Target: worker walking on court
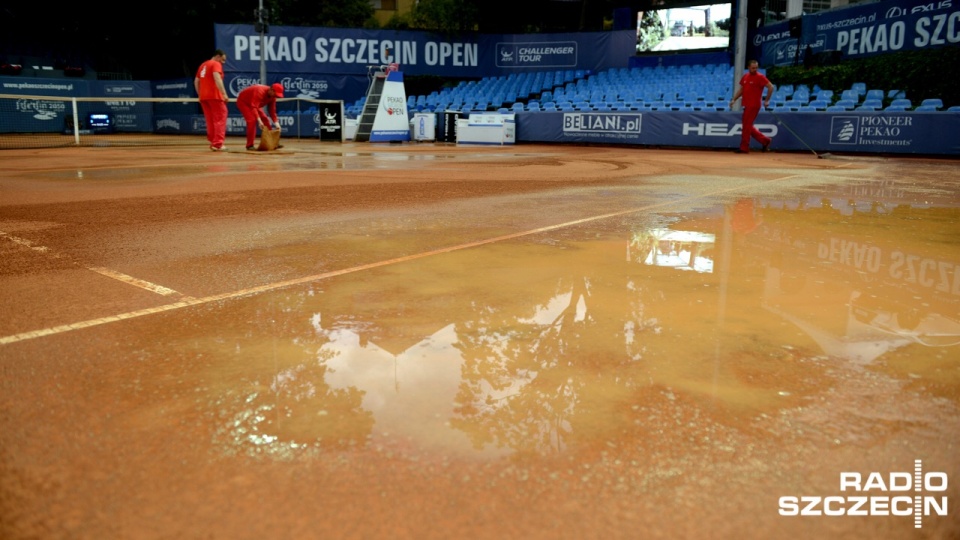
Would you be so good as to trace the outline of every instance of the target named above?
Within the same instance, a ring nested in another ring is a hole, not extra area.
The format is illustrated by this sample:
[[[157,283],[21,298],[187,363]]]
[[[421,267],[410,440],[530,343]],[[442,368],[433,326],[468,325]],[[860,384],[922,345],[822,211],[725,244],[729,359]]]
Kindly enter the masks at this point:
[[[256,137],[256,130],[259,125],[261,130],[271,129],[271,123],[279,129],[279,125],[276,108],[276,98],[283,98],[283,86],[277,82],[270,86],[256,84],[248,87],[241,91],[237,99],[237,105],[246,122],[246,150],[255,150],[254,141]],[[269,117],[262,108],[266,106],[269,110]]]
[[[751,136],[761,143],[763,152],[768,151],[772,139],[762,134],[754,125],[761,107],[761,98],[763,98],[763,106],[767,107],[774,91],[775,87],[764,74],[758,72],[758,61],[750,60],[748,64],[748,72],[743,75],[730,103],[731,108],[742,95],[742,128],[740,145],[736,153],[749,153],[749,147]],[[768,89],[764,99],[763,95],[764,89]]]
[[[207,138],[212,151],[222,151],[225,139],[228,113],[227,108],[228,97],[224,86],[223,79],[224,74],[222,65],[226,60],[226,53],[218,48],[212,57],[200,65],[194,80],[194,84],[201,106],[206,123]]]

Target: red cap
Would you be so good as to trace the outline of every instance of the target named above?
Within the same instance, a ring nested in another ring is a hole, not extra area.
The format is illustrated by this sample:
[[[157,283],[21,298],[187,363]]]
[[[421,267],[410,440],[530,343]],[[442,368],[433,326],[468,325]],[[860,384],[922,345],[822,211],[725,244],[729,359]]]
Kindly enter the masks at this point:
[[[283,86],[279,83],[274,83],[271,87],[274,92],[278,98],[283,98],[284,96],[284,90]]]

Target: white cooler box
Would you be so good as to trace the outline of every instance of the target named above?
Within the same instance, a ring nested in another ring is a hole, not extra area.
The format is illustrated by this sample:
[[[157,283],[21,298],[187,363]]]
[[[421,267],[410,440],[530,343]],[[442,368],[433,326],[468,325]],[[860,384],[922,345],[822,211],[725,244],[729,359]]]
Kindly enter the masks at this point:
[[[413,118],[410,123],[411,129],[411,139],[417,141],[436,141],[436,124],[437,122],[436,115],[432,113],[415,113]]]
[[[345,128],[344,138],[347,140],[354,140],[358,129],[358,120],[356,119],[347,118],[344,122],[344,130]]]
[[[485,113],[473,113],[466,119],[458,119],[457,124],[457,144],[515,144],[516,136],[515,114]]]

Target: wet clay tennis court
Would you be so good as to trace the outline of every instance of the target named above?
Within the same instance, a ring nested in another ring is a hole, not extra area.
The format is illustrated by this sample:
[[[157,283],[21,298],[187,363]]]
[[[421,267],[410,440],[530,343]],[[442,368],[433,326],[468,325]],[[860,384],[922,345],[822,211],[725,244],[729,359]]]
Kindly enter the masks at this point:
[[[211,153],[200,139],[196,146],[4,150],[0,172],[0,537],[5,539],[652,538],[958,538],[960,529],[960,169],[954,160],[775,153],[740,156],[730,152],[542,145],[490,147],[293,142],[277,153]]]

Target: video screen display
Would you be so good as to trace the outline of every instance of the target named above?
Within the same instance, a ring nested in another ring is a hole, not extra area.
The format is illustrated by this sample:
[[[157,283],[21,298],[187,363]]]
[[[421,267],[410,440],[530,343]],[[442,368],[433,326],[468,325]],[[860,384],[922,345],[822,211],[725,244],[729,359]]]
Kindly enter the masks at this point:
[[[112,119],[109,114],[97,113],[90,113],[88,119],[88,124],[90,128],[108,128],[112,126]]]
[[[722,3],[652,9],[638,12],[637,25],[637,53],[691,50],[722,49],[729,47],[732,24],[732,3]]]

